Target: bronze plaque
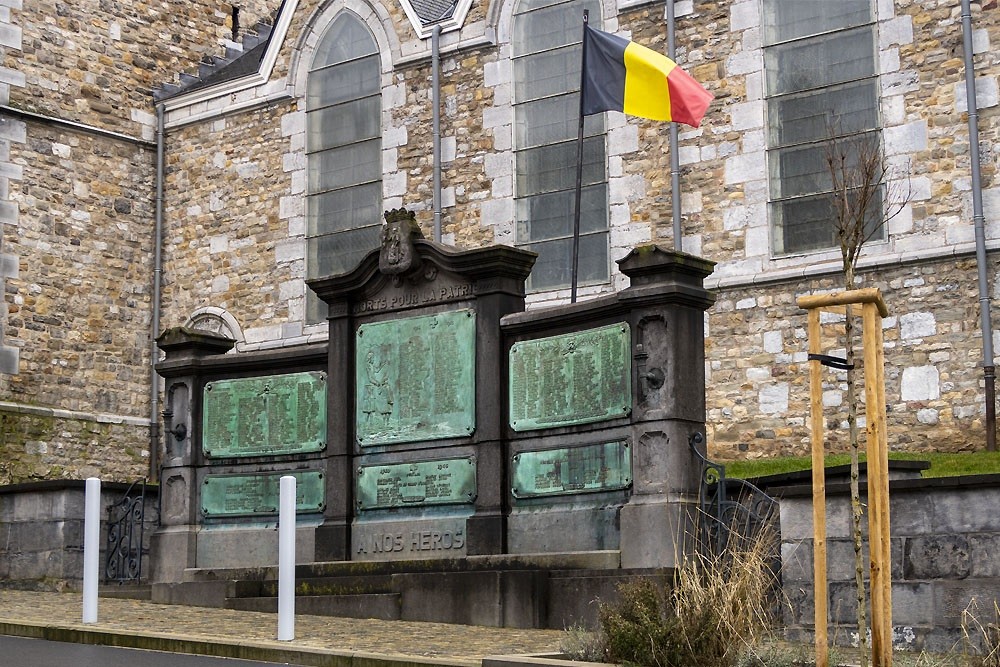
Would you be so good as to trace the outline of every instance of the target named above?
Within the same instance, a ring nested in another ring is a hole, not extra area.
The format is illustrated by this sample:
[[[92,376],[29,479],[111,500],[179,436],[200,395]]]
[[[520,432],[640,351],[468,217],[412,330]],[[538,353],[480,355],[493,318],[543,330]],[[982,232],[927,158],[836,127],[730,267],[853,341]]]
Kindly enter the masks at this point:
[[[204,517],[277,515],[279,511],[280,493],[280,477],[288,475],[296,477],[296,513],[311,513],[322,512],[325,507],[325,488],[322,472],[317,470],[300,471],[265,473],[250,475],[206,475],[201,490],[201,510]]]
[[[204,388],[202,448],[205,456],[214,458],[296,454],[323,450],[326,445],[326,373],[316,371],[209,382]]]
[[[630,379],[631,375],[630,332],[626,322],[580,332],[520,342],[513,345],[509,357],[509,394],[510,423],[515,432],[595,422],[627,416],[631,410]]]
[[[472,503],[476,497],[476,462],[474,457],[453,459],[435,460],[395,464],[360,466],[357,470],[356,482],[357,486],[356,503],[359,510],[432,505]]]
[[[356,429],[359,445],[365,446],[469,436],[475,429],[475,351],[476,323],[474,311],[466,309],[423,316],[397,319],[365,324],[358,328],[356,338]]]
[[[525,451],[513,456],[511,469],[512,493],[515,498],[524,498],[597,492],[624,489],[632,484],[631,451],[627,441],[540,451]]]

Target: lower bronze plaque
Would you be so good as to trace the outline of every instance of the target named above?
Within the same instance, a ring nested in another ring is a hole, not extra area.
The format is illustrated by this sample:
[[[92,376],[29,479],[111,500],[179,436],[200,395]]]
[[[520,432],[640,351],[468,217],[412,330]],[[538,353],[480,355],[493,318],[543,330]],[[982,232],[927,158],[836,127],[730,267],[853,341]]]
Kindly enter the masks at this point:
[[[317,371],[215,381],[206,384],[203,394],[203,425],[202,446],[206,457],[235,457],[290,454],[321,451],[326,445],[326,373]]]
[[[628,324],[623,323],[580,332],[521,342],[512,345],[509,357],[509,389],[510,423],[515,432],[595,422],[626,416],[631,410],[631,382],[630,334]]]
[[[363,446],[467,436],[475,430],[475,346],[476,324],[474,311],[465,309],[426,316],[403,318],[366,324],[359,327],[356,336],[356,421],[357,441]]]
[[[359,466],[356,481],[357,486],[356,503],[359,510],[447,504],[472,503],[476,497],[476,462],[474,457],[381,465]]]
[[[325,488],[322,471],[307,470],[302,471],[264,473],[253,475],[206,475],[201,491],[201,512],[206,517],[231,516],[258,516],[278,514],[280,497],[280,477],[287,475],[296,477],[296,513],[312,513],[324,511],[325,505]]]
[[[513,497],[524,498],[618,490],[629,487],[632,482],[630,447],[626,441],[539,451],[525,451],[513,456],[511,470]]]

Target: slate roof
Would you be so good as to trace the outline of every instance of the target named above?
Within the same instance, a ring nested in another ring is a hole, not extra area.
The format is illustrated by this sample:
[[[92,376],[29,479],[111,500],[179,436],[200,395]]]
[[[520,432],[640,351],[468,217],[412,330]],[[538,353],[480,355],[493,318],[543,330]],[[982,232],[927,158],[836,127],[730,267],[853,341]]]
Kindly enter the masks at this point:
[[[285,9],[285,0],[281,4],[269,22],[261,22],[244,35],[241,48],[228,48],[225,57],[206,56],[199,65],[198,74],[180,73],[178,83],[167,83],[153,90],[154,101],[158,103],[176,96],[241,78],[258,71],[272,36],[273,21]],[[459,0],[400,0],[410,5],[424,27],[429,27],[453,18]]]
[[[457,0],[409,0],[409,4],[420,19],[422,24],[426,26],[432,25],[450,19],[454,14],[458,3]]]
[[[179,83],[164,84],[153,90],[154,101],[158,103],[178,95],[240,78],[258,71],[272,35],[273,17],[270,22],[261,21],[252,30],[244,34],[241,48],[227,48],[226,56],[206,56],[199,65],[197,75],[186,73],[179,74]],[[275,15],[279,15],[284,6],[283,1]]]

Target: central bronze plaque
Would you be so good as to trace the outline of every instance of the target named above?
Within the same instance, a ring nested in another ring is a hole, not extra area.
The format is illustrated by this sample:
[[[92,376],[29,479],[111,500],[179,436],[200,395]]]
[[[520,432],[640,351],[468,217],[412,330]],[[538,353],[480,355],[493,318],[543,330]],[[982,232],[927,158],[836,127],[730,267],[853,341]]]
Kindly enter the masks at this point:
[[[476,323],[474,311],[466,309],[424,316],[397,319],[365,324],[358,328],[356,336],[356,431],[359,444],[365,446],[469,436],[475,429],[475,345]]]
[[[474,457],[426,461],[396,464],[360,466],[357,471],[357,506],[359,510],[413,506],[470,503],[476,499],[476,462]]]
[[[323,371],[298,373],[217,381],[206,384],[203,393],[203,424],[202,445],[205,456],[214,458],[293,454],[320,451],[326,446],[326,375]]]
[[[622,323],[575,333],[520,342],[513,345],[509,357],[509,398],[511,427],[516,431],[522,431],[594,422],[626,416],[631,410],[630,379],[631,375],[630,336],[628,324]]]
[[[250,475],[206,475],[201,492],[201,513],[206,517],[229,516],[261,516],[278,514],[280,497],[280,477],[287,475],[296,477],[296,513],[322,512],[325,506],[325,489],[322,472],[315,470],[301,471],[265,473]]]
[[[522,498],[585,493],[624,489],[631,485],[632,480],[630,447],[624,441],[540,451],[525,451],[513,456],[511,469],[512,493],[515,498]]]

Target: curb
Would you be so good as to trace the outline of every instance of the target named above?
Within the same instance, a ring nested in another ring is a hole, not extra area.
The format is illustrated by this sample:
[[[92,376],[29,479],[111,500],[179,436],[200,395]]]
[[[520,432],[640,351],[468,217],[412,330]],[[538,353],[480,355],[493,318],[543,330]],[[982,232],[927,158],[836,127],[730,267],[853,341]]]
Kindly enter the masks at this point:
[[[0,620],[0,635],[5,635],[62,642],[149,650],[270,662],[284,662],[311,667],[481,667],[481,661],[472,659],[444,658],[404,655],[383,654],[292,646],[279,641],[233,641],[206,639],[174,634],[149,632],[141,634],[114,630],[92,628],[81,625],[53,625]]]

